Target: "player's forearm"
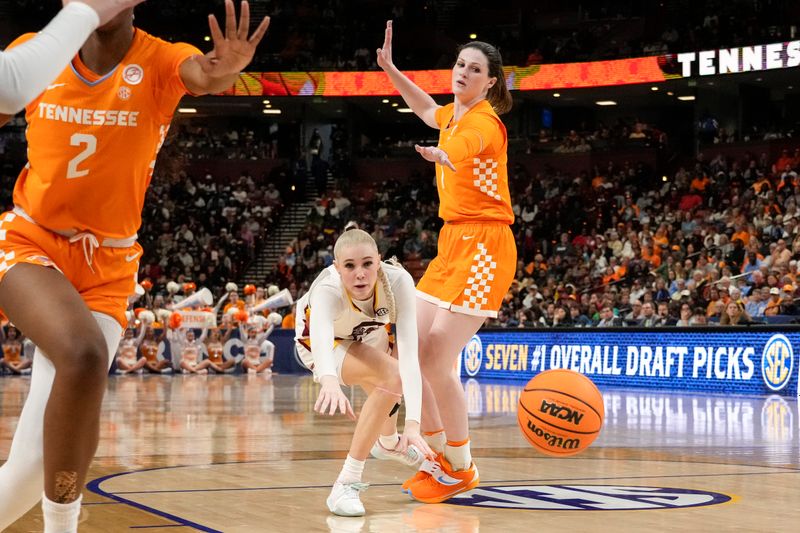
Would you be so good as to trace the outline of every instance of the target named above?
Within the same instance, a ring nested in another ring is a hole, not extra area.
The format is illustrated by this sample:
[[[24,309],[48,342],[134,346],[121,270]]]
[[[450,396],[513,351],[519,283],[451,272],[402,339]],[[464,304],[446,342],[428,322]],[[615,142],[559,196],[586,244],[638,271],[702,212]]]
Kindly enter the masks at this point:
[[[194,86],[186,86],[194,96],[200,96],[210,94],[217,94],[225,91],[231,88],[235,83],[239,77],[239,72],[225,77],[217,78],[204,75],[197,82]]]
[[[424,91],[412,81],[396,67],[392,66],[385,71],[389,77],[392,83],[408,106],[415,114],[424,120],[424,113],[432,108],[438,107],[436,103],[431,96]]]
[[[98,14],[89,6],[80,2],[73,2],[68,5],[34,38],[7,52],[0,53],[0,114],[15,114],[44,90],[64,69],[99,23]]]

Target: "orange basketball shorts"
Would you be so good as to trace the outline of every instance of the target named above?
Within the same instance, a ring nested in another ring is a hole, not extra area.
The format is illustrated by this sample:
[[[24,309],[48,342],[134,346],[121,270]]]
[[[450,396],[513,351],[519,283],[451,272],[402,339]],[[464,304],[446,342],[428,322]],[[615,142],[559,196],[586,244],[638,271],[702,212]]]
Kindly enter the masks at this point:
[[[432,260],[417,287],[418,297],[454,312],[477,316],[496,317],[516,273],[517,253],[513,234],[508,224],[500,223],[482,222],[478,223],[446,223],[439,236],[437,256]]]
[[[63,274],[75,288],[90,310],[111,316],[125,328],[127,324],[125,313],[128,306],[128,297],[134,294],[139,261],[142,253],[142,247],[134,241],[129,246],[119,247],[112,241],[100,239],[100,246],[94,250],[90,268],[83,243],[79,241],[71,243],[69,238],[53,232],[13,212],[6,212],[0,216],[0,282],[13,266],[22,262],[55,268]],[[42,301],[46,306],[46,294],[42,294]]]

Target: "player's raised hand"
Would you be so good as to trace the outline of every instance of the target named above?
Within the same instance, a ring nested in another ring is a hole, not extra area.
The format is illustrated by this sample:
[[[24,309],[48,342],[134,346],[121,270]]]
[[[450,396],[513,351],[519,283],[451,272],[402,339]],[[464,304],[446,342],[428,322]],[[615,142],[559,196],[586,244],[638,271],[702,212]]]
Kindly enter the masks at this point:
[[[266,16],[249,38],[250,10],[247,0],[242,1],[239,23],[237,28],[235,8],[232,0],[225,0],[226,16],[224,35],[214,15],[209,15],[209,26],[214,47],[212,51],[203,56],[194,57],[206,75],[212,78],[223,78],[241,72],[252,60],[257,46],[265,34],[269,25],[270,18]]]
[[[377,63],[384,71],[393,66],[392,53],[392,21],[390,20],[386,22],[385,39],[382,48],[377,48]]]
[[[135,6],[145,0],[79,0],[88,5],[97,12],[100,19],[101,26],[108,22],[122,11]],[[75,0],[62,0],[65,6]]]

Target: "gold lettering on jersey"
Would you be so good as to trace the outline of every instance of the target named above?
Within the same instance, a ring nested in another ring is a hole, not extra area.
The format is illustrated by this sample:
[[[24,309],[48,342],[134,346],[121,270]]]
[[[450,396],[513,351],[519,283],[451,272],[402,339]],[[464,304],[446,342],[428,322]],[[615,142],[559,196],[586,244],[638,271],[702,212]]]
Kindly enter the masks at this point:
[[[40,103],[38,107],[39,111],[39,118],[56,121],[87,126],[108,126],[137,127],[139,111],[115,110],[97,110],[71,107],[54,104]]]

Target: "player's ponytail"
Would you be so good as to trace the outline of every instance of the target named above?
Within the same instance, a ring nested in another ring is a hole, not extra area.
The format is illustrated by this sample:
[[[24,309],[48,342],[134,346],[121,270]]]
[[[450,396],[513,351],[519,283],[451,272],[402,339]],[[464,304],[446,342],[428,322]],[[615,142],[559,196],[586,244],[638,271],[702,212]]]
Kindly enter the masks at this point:
[[[383,287],[386,299],[386,305],[389,311],[390,323],[396,323],[396,303],[394,295],[392,291],[390,283],[387,276],[384,271],[382,264],[378,270],[378,279]]]

